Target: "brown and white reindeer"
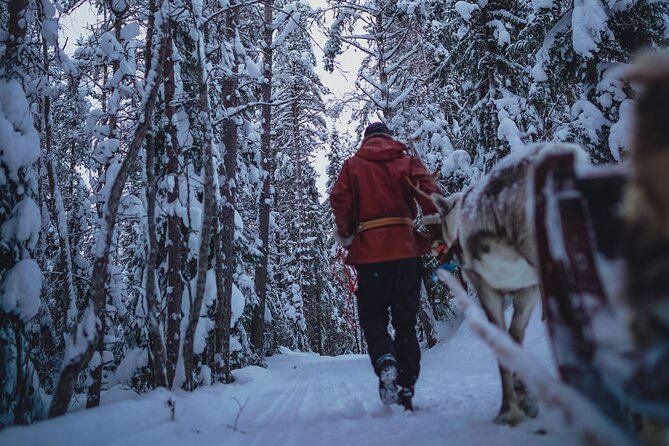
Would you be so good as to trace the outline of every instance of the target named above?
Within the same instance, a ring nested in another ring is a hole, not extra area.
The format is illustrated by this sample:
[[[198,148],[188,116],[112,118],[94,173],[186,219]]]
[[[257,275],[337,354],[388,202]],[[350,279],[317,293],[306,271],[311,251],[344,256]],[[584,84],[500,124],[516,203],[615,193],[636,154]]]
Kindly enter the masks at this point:
[[[439,211],[444,241],[458,256],[462,271],[469,282],[473,286],[488,319],[502,330],[507,331],[507,325],[504,317],[505,297],[510,298],[513,306],[513,315],[507,332],[518,343],[522,344],[529,318],[539,295],[536,251],[533,227],[530,215],[530,189],[533,164],[546,154],[573,152],[578,163],[588,163],[588,156],[580,147],[570,144],[537,144],[529,146],[520,152],[514,152],[503,159],[483,178],[461,192],[445,197],[436,194],[431,197]],[[499,365],[502,387],[502,400],[499,412],[495,419],[497,423],[515,425],[527,417],[535,417],[539,411],[536,399],[513,372]]]

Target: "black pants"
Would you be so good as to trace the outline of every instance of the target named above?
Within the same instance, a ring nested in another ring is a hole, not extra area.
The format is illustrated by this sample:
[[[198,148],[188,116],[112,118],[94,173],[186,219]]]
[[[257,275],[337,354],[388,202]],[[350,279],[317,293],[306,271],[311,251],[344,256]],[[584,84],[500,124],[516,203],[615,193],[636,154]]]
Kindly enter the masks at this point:
[[[420,348],[416,333],[416,318],[420,303],[421,265],[419,257],[399,260],[369,264],[357,265],[358,277],[357,303],[360,323],[368,346],[368,351],[375,371],[378,376],[377,359],[388,353],[395,355],[399,367],[398,384],[404,387],[413,386],[419,376]],[[388,333],[389,309],[392,317],[392,325],[395,331],[394,342]]]

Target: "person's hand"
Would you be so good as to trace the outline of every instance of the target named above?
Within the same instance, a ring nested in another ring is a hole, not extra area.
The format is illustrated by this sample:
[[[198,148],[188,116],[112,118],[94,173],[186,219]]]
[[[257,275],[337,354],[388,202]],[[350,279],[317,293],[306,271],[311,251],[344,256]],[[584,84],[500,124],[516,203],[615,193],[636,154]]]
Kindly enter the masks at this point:
[[[356,234],[354,233],[347,236],[343,236],[337,231],[336,227],[333,231],[333,236],[335,240],[339,245],[343,247],[347,247],[351,245],[354,239]]]

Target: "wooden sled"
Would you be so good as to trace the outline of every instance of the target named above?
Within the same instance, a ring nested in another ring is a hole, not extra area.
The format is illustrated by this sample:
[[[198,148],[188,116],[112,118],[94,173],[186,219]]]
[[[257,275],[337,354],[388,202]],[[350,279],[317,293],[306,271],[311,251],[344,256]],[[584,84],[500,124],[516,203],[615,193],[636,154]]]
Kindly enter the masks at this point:
[[[636,309],[620,276],[629,276],[630,270],[624,248],[626,236],[620,209],[626,180],[624,171],[619,167],[597,167],[581,174],[575,172],[573,154],[555,154],[542,159],[536,167],[533,186],[535,235],[538,253],[540,282],[544,314],[557,367],[561,379],[575,388],[590,400],[614,423],[625,428],[635,428],[630,412],[669,425],[669,336],[660,329],[649,342],[641,342],[629,324],[644,312]]]

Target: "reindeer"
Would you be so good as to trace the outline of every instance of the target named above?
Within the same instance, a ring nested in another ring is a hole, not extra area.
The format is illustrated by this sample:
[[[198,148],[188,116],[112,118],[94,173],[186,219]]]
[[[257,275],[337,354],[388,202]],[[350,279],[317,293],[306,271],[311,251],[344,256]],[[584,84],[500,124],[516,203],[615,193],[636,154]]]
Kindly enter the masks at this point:
[[[579,146],[568,144],[537,144],[528,147],[520,153],[513,153],[503,159],[482,179],[461,192],[445,197],[435,194],[431,197],[439,212],[444,241],[457,256],[463,273],[476,292],[488,319],[502,330],[507,331],[504,310],[505,297],[509,297],[514,309],[508,333],[517,343],[522,344],[529,318],[534,308],[539,294],[535,240],[528,207],[533,164],[541,157],[553,153],[573,152],[579,162],[588,163],[588,156]],[[510,371],[499,365],[502,387],[502,400],[499,412],[495,419],[495,423],[515,425],[527,417],[534,418],[538,413],[537,400],[526,388],[522,381]]]

